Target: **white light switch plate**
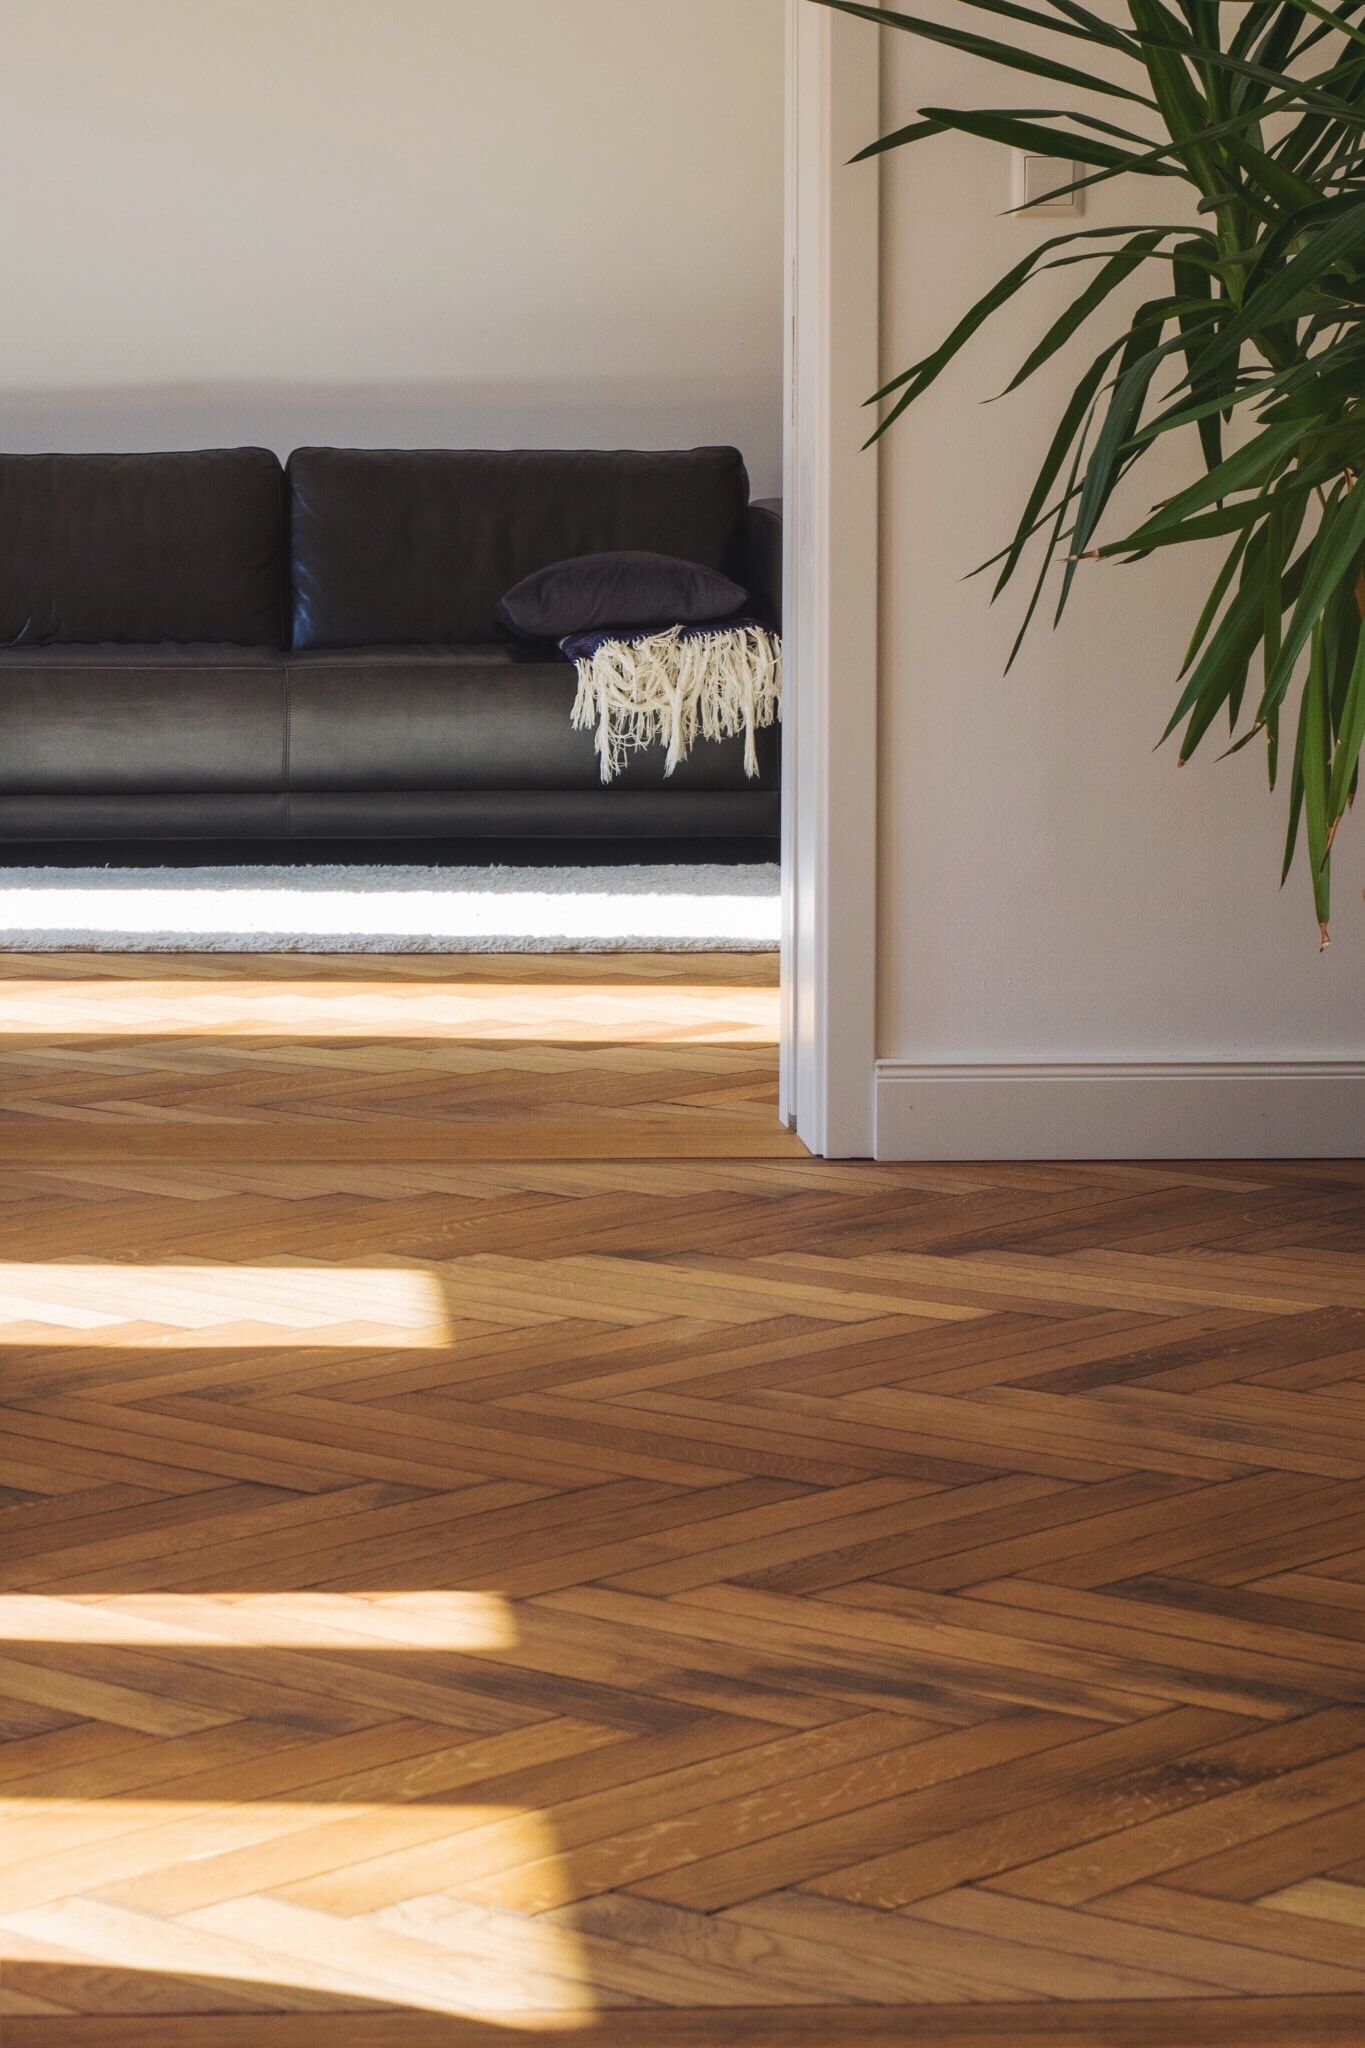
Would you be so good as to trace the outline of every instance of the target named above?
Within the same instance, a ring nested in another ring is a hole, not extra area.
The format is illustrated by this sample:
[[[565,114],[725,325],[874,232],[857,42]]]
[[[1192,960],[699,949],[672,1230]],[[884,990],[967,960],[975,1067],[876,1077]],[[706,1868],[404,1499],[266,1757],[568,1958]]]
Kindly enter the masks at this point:
[[[1083,175],[1083,165],[1017,150],[1012,153],[1012,206],[1030,215],[1078,215],[1084,212],[1084,192],[1074,192],[1057,199],[1043,200],[1041,196]]]

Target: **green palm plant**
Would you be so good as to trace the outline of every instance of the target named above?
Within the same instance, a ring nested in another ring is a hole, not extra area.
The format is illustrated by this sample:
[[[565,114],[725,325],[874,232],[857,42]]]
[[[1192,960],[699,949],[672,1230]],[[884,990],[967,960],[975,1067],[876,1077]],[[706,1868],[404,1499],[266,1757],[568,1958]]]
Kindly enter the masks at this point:
[[[1131,0],[1108,20],[1077,0],[958,0],[961,7],[1031,31],[1027,47],[855,0],[816,2],[1067,90],[1093,106],[920,110],[919,120],[872,143],[855,161],[954,131],[1066,163],[1052,198],[1125,175],[1181,181],[1184,219],[1075,230],[1038,244],[960,318],[941,344],[874,395],[886,409],[873,440],[928,391],[980,327],[1044,270],[1073,266],[1079,283],[1065,311],[1046,328],[1007,388],[1014,391],[1075,337],[1127,280],[1152,284],[1084,368],[1059,420],[1010,542],[980,569],[995,571],[994,596],[1010,584],[1036,535],[1040,559],[1011,662],[1055,566],[1061,570],[1054,625],[1086,558],[1139,559],[1168,546],[1215,540],[1227,546],[1191,638],[1166,738],[1180,728],[1182,763],[1225,721],[1231,750],[1264,741],[1271,787],[1289,781],[1285,876],[1305,838],[1321,942],[1328,943],[1332,842],[1358,784],[1365,717],[1365,468],[1365,42],[1365,0]],[[1188,435],[1201,467],[1194,481],[1117,537],[1104,524],[1115,489],[1168,434]]]

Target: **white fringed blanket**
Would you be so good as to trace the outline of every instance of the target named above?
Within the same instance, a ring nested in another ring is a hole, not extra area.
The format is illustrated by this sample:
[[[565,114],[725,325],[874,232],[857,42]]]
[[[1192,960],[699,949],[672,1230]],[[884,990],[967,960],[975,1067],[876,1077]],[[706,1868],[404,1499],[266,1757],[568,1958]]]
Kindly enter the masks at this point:
[[[744,736],[746,775],[758,775],[756,732],[780,718],[781,648],[780,639],[758,623],[746,620],[702,627],[675,627],[641,636],[577,635],[561,643],[564,653],[576,663],[579,681],[572,717],[574,728],[593,730],[604,783],[612,780],[633,750],[656,744],[666,746],[665,775],[670,775],[699,737],[712,740]]]

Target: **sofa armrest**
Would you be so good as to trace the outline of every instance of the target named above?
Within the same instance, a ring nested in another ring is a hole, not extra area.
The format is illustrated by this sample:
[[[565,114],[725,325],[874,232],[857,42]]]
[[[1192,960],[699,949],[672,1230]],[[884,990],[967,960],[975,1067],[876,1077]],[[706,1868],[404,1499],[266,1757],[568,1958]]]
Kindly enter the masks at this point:
[[[783,619],[783,521],[781,499],[753,501],[746,512],[746,574],[752,612],[779,633]]]

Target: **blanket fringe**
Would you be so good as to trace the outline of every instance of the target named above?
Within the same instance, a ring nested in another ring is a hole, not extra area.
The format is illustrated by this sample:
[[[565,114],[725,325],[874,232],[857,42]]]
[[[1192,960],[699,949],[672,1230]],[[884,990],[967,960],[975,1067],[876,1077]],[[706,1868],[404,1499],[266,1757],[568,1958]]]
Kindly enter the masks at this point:
[[[578,689],[572,716],[573,728],[594,730],[604,784],[621,770],[630,752],[654,744],[666,745],[665,776],[684,760],[698,736],[712,741],[744,735],[746,775],[758,775],[755,732],[780,718],[781,650],[779,639],[760,627],[732,628],[691,635],[677,626],[636,641],[608,640],[590,658],[577,661]]]

